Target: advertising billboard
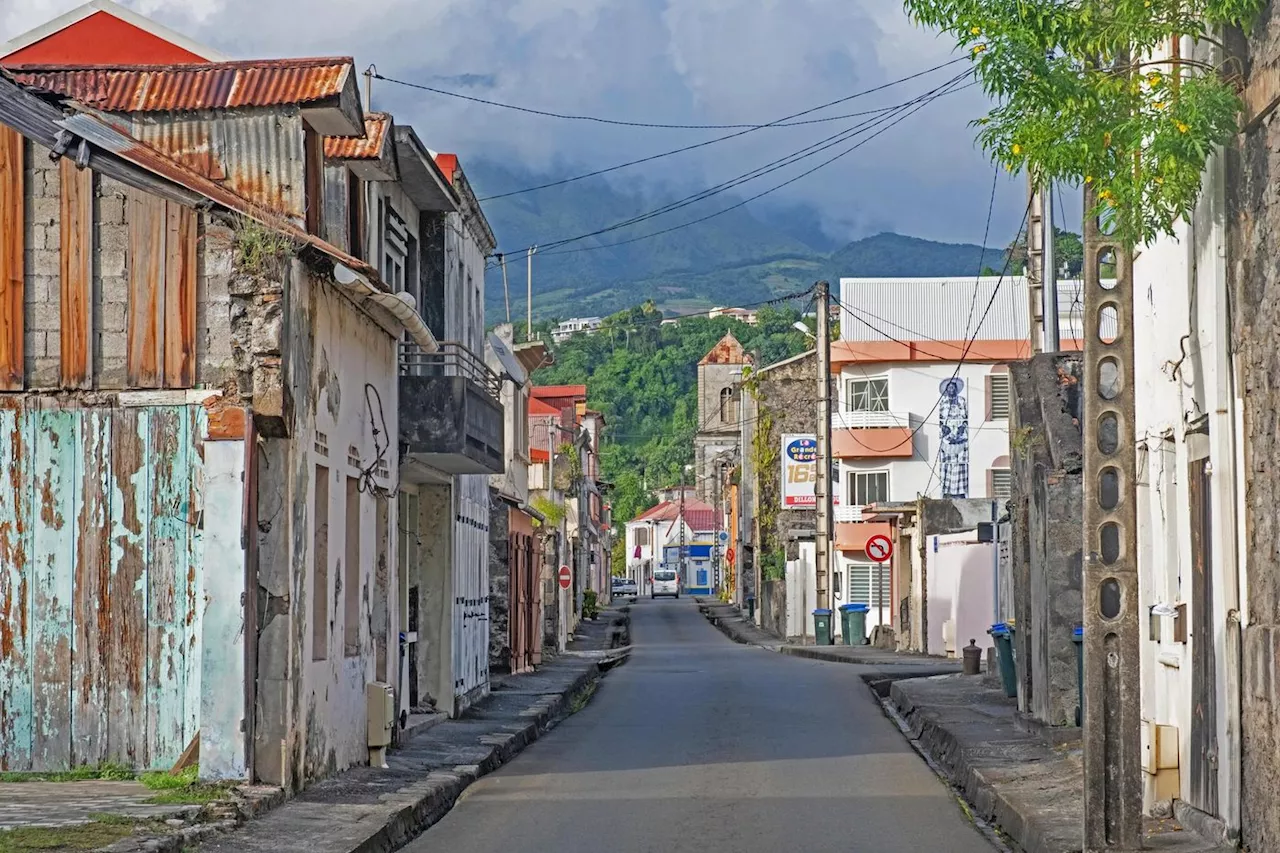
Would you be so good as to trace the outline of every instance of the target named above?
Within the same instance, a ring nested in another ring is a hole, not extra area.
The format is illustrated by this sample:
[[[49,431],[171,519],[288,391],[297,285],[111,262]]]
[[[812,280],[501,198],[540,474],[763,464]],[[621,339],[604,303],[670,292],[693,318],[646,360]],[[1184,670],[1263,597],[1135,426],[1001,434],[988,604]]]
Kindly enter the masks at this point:
[[[789,508],[816,508],[815,492],[817,449],[816,435],[789,434],[782,436],[781,459],[782,470],[781,474],[783,506]],[[840,503],[837,477],[833,475],[833,506]]]

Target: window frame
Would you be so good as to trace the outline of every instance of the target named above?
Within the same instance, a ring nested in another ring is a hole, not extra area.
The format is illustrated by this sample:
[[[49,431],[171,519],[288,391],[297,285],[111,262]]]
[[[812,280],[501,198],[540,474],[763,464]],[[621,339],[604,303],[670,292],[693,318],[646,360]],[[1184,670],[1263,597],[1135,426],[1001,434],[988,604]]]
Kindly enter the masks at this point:
[[[889,608],[893,593],[891,584],[892,578],[890,566],[886,563],[876,563],[857,560],[846,563],[846,583],[843,591],[847,597],[847,604],[864,604],[874,610],[884,607]],[[866,596],[855,596],[855,582],[867,589]]]
[[[990,373],[987,378],[987,421],[1008,421],[1012,410],[1012,392],[1010,375],[1007,371]],[[1003,388],[1003,414],[997,405],[997,384],[1001,384]]]
[[[869,471],[851,470],[847,472],[846,486],[849,506],[854,507],[866,506],[879,502],[887,502],[891,500],[890,491],[890,472],[887,468]],[[858,501],[857,481],[859,477],[867,478],[874,477],[884,477],[883,498],[877,501]]]
[[[886,413],[890,411],[890,393],[888,376],[880,375],[846,379],[845,411],[850,412]],[[855,405],[855,401],[859,395],[859,391],[855,390],[856,386],[865,386],[864,391],[868,406],[859,408]],[[876,386],[882,386],[882,392],[878,393],[874,390]]]

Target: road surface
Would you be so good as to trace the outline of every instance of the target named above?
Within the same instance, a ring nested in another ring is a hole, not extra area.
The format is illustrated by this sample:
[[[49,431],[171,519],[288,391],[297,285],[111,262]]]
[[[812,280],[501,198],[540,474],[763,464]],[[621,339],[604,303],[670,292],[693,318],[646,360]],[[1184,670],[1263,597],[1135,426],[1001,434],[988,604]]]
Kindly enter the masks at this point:
[[[592,702],[503,769],[473,785],[447,817],[406,848],[413,853],[683,853],[805,853],[867,851],[885,853],[991,853],[992,848],[964,816],[951,793],[913,751],[858,677],[858,666],[809,661],[732,643],[706,622],[691,601],[642,599],[632,610],[635,649],[630,661],[603,680]]]

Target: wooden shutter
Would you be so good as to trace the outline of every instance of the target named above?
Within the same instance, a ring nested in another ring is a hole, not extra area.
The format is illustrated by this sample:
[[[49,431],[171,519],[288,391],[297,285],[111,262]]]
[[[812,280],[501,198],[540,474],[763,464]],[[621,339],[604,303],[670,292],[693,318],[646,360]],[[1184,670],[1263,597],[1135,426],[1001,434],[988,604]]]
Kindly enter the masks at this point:
[[[193,210],[135,191],[129,197],[129,271],[130,277],[127,339],[128,353],[126,371],[129,386],[139,388],[176,388],[193,386],[195,379],[196,216]]]
[[[61,383],[64,388],[83,389],[92,387],[92,330],[93,278],[93,174],[91,170],[77,168],[73,159],[64,157],[60,162],[60,359]]]
[[[25,222],[24,187],[24,138],[16,131],[0,124],[0,390],[15,391],[24,388],[24,301],[25,257],[24,226]]]

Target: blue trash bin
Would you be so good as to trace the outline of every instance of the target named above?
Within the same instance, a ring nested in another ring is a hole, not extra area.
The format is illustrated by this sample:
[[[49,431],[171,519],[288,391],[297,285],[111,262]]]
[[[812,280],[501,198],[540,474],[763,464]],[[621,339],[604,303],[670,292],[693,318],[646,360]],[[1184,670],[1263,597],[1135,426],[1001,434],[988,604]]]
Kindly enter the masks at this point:
[[[1078,671],[1078,703],[1075,716],[1076,725],[1081,727],[1083,720],[1083,683],[1084,679],[1083,658],[1083,625],[1076,625],[1073,630],[1073,641],[1076,648]]]

